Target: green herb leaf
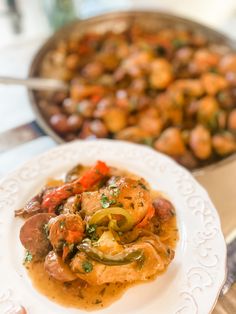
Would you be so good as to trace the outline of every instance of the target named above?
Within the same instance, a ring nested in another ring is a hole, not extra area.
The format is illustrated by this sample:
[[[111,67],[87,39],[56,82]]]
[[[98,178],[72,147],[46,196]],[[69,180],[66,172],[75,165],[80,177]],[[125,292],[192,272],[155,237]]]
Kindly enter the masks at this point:
[[[27,250],[24,258],[24,263],[27,263],[32,261],[33,257],[31,253]]]
[[[111,189],[117,188],[117,185],[115,183],[111,183],[109,186],[110,190]]]
[[[82,265],[83,269],[85,272],[86,273],[88,273],[92,271],[93,270],[93,266],[91,262],[87,261],[84,261]]]
[[[108,208],[110,206],[110,202],[107,196],[103,194],[102,194],[100,202],[103,208]]]
[[[96,233],[97,225],[96,224],[92,224],[92,225],[87,226],[86,231],[87,235],[90,235],[94,233],[95,231]]]
[[[97,225],[95,224],[90,224],[92,225],[87,225],[86,228],[86,233],[87,237],[88,237],[93,241],[97,241],[99,238],[97,234],[96,235]]]
[[[106,195],[102,194],[100,202],[103,208],[107,208],[111,205],[115,204],[117,202],[114,200],[109,200],[109,199]]]

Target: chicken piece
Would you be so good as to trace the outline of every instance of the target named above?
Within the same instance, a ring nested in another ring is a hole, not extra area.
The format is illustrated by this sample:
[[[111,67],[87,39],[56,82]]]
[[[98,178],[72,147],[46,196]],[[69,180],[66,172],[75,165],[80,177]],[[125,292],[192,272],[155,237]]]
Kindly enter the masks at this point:
[[[119,108],[114,107],[112,108],[108,108],[105,116],[103,117],[104,123],[108,131],[115,133],[123,129],[127,124],[127,113],[123,110]]]
[[[103,71],[104,71],[103,66],[100,62],[96,61],[89,63],[85,65],[85,66],[82,70],[82,74],[87,78],[92,80],[96,79],[102,75]]]
[[[196,157],[202,160],[209,158],[212,152],[212,148],[211,137],[210,132],[204,126],[200,125],[197,125],[190,133],[190,135],[189,144],[194,153]]]
[[[74,214],[80,210],[81,202],[81,194],[77,194],[77,195],[69,197],[65,203],[63,207],[62,213],[65,214]]]
[[[23,246],[33,255],[34,259],[39,260],[43,258],[47,255],[51,248],[51,245],[47,237],[47,225],[51,218],[55,216],[54,214],[43,213],[39,213],[39,214],[33,216],[27,219],[23,226],[21,227],[20,234],[20,240]]]
[[[105,283],[124,282],[132,282],[140,280],[146,280],[160,271],[161,271],[170,263],[174,256],[174,251],[161,243],[157,237],[145,237],[132,244],[123,246],[124,251],[134,255],[136,251],[141,256],[132,262],[132,259],[125,264],[115,265],[108,265],[108,261],[104,264],[88,257],[84,252],[77,253],[70,264],[72,271],[76,273],[77,276],[92,285],[100,285]],[[110,257],[114,260],[115,255]],[[100,253],[101,258],[104,256]]]
[[[166,60],[161,58],[159,59],[155,59],[151,64],[150,83],[153,89],[154,88],[159,89],[163,89],[167,87],[171,82],[173,78],[172,67],[170,63]]]
[[[179,129],[174,127],[168,127],[154,143],[154,148],[159,151],[169,155],[172,156],[181,156],[185,151],[185,146],[181,133]]]
[[[220,156],[224,156],[232,153],[236,151],[236,141],[233,135],[230,133],[225,132],[224,134],[215,134],[212,139],[212,144],[214,149]]]
[[[196,97],[199,97],[203,95],[204,91],[202,83],[199,79],[179,79],[172,83],[169,90],[174,91],[178,90],[179,91],[184,95]],[[172,93],[173,95],[173,92]]]
[[[104,87],[96,85],[83,85],[78,82],[74,81],[70,88],[70,95],[72,100],[78,102],[82,100],[93,96],[96,95],[97,99],[100,100],[104,95],[105,91]]]
[[[77,279],[77,277],[71,270],[67,264],[63,262],[62,258],[55,253],[54,251],[50,251],[46,257],[45,259],[44,266],[45,269],[48,274],[54,278],[59,281],[66,282],[72,281],[76,279]]]
[[[98,193],[97,191],[82,194],[82,213],[85,214],[87,220],[98,210],[105,206],[110,207],[114,206],[123,208],[128,211],[133,218],[134,224],[138,224],[142,220],[146,214],[151,204],[150,192],[148,191],[148,187],[147,183],[143,180],[137,180],[125,177],[117,177],[110,181],[110,186],[100,189]]]
[[[58,250],[63,249],[64,246],[78,243],[82,240],[84,233],[85,226],[83,221],[81,217],[79,215],[71,214],[62,214],[50,220],[49,225],[49,239],[54,249]]]
[[[138,120],[138,126],[142,129],[149,133],[150,136],[158,136],[160,133],[163,127],[163,123],[162,119],[158,113],[154,108],[150,108],[146,110],[141,112],[139,115]]]
[[[86,192],[82,193],[81,208],[81,213],[87,217],[91,217],[96,211],[102,208],[101,205],[100,201],[101,199],[101,193],[100,195],[99,191],[94,191],[92,192]]]
[[[215,98],[211,96],[206,96],[204,97],[198,101],[198,118],[199,122],[208,124],[210,123],[211,125],[212,120],[215,119],[217,113],[219,109],[219,105]]]
[[[224,56],[223,57],[220,62],[219,67],[221,73],[226,74],[228,72],[236,72],[236,54],[228,54]]]
[[[188,47],[185,47],[178,49],[175,54],[175,61],[178,61],[178,63],[183,64],[188,64],[191,59],[194,52],[192,48]]]
[[[194,55],[193,58],[192,62],[189,63],[189,69],[190,73],[197,74],[203,73],[215,68],[216,66],[217,68],[220,58],[220,54],[217,53],[204,48],[197,50]]]
[[[115,138],[121,140],[129,141],[137,143],[140,143],[150,136],[150,134],[145,130],[139,127],[135,126],[130,126],[132,127],[128,127],[116,133]]]
[[[136,78],[141,76],[144,69],[145,70],[149,64],[151,60],[151,56],[149,52],[145,51],[138,51],[134,53],[133,53],[128,57],[122,61],[121,68],[122,69],[129,75],[133,78]]]
[[[162,121],[165,125],[166,121],[168,125],[170,122],[171,124],[176,125],[181,125],[181,124],[183,120],[183,111],[181,106],[184,105],[184,98],[182,92],[176,89],[172,89],[172,91],[169,87],[168,92],[161,93],[157,96],[156,101],[156,105],[161,115]]]
[[[226,88],[228,84],[226,79],[222,76],[218,74],[214,73],[206,73],[202,75],[201,80],[203,86],[208,95],[215,95],[220,91]]]

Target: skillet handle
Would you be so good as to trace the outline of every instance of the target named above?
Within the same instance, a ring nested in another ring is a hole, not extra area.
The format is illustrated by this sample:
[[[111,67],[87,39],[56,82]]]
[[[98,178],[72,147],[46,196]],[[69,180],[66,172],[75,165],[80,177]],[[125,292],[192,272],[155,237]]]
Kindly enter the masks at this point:
[[[12,129],[6,131],[0,134],[0,153],[2,153],[11,149],[17,146],[25,143],[32,140],[40,137],[46,135],[44,131],[40,128],[36,122],[37,121],[33,121],[28,123]]]

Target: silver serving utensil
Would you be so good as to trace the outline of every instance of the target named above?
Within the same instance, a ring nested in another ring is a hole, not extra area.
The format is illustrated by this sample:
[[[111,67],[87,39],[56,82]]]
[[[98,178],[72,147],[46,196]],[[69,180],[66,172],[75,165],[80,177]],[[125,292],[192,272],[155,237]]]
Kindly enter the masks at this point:
[[[26,78],[24,79],[20,78],[6,77],[0,76],[0,84],[15,85],[21,85],[27,87],[28,89],[39,90],[68,90],[69,87],[67,83],[61,80],[44,78]]]

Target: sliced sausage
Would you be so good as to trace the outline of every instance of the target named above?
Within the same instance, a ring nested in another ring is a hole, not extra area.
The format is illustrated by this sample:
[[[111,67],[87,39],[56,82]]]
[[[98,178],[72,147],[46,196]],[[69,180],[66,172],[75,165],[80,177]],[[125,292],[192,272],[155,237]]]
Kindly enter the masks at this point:
[[[153,205],[155,209],[156,216],[163,222],[168,220],[175,215],[175,210],[171,202],[163,198],[158,198],[153,201]]]
[[[42,197],[43,193],[41,192],[35,196],[27,202],[25,206],[21,209],[15,211],[15,215],[16,217],[19,216],[25,218],[27,218],[37,214],[41,212],[42,212],[41,205]]]
[[[61,257],[57,255],[54,251],[50,251],[46,257],[45,259],[44,266],[45,270],[47,271],[49,275],[58,280],[64,282],[72,281],[76,279],[77,279],[77,277],[70,269],[68,265],[63,262]]]
[[[39,214],[33,216],[28,219],[21,228],[20,233],[20,240],[22,244],[36,259],[40,259],[45,257],[51,249],[51,245],[47,237],[47,233],[45,227],[51,218],[55,216],[54,214],[43,213],[39,213]]]

